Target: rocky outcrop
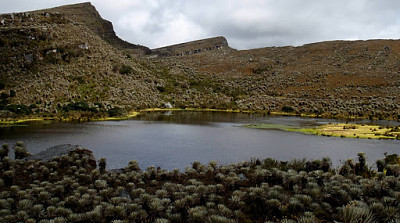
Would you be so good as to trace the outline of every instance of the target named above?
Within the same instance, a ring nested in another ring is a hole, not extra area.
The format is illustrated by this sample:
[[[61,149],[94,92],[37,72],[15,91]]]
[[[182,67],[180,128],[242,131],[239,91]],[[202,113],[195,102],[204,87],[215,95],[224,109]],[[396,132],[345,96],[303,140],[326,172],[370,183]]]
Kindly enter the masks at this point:
[[[34,155],[27,158],[27,160],[38,160],[45,161],[45,162],[50,160],[57,156],[60,156],[67,155],[72,151],[79,149],[83,149],[81,146],[77,145],[65,144],[61,144],[63,145],[59,145],[53,146],[49,148]]]
[[[128,51],[135,54],[147,54],[152,53],[150,49],[144,46],[132,44],[119,38],[114,31],[113,26],[111,22],[102,18],[94,6],[89,2],[85,2],[87,3],[82,3],[70,5],[63,6],[49,9],[42,10],[40,11],[47,12],[56,12],[65,15],[69,19],[77,22],[82,23],[102,38],[113,46],[119,49]]]
[[[168,46],[155,49],[154,48],[151,53],[164,56],[181,56],[194,54],[202,52],[217,50],[220,50],[225,48],[229,48],[228,42],[227,41],[225,37],[219,36],[221,37],[216,37],[189,42],[173,45]]]

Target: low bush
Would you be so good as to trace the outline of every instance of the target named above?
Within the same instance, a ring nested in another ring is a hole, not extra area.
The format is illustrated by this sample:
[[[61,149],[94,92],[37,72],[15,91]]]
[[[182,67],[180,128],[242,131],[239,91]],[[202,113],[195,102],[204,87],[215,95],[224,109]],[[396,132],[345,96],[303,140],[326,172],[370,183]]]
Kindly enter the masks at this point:
[[[62,107],[64,108],[62,108],[65,112],[72,111],[85,111],[96,112],[96,109],[92,107],[89,106],[86,102],[80,101],[81,102],[70,103]]]
[[[10,111],[16,114],[21,115],[28,115],[32,114],[32,111],[30,107],[22,104],[10,104],[5,107],[5,108]]]
[[[284,106],[282,109],[283,112],[291,113],[294,112],[294,108],[289,106]]]
[[[132,74],[134,70],[133,69],[131,66],[127,65],[122,65],[119,71],[121,73],[119,74],[127,75]]]
[[[118,107],[114,107],[114,108],[108,110],[108,113],[109,117],[114,117],[121,116],[125,113],[124,109]]]

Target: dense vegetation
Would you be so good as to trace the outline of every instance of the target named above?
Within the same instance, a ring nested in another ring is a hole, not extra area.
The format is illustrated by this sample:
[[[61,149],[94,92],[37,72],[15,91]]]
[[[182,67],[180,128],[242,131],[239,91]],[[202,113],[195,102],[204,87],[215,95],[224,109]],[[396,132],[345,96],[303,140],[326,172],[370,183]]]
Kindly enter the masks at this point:
[[[282,162],[268,158],[264,160],[253,160],[235,164],[218,166],[214,161],[205,166],[196,161],[183,172],[176,170],[168,171],[153,167],[141,170],[136,161],[129,162],[128,166],[118,171],[106,171],[106,159],[99,159],[99,169],[91,152],[84,149],[75,150],[66,155],[54,158],[48,162],[22,159],[29,155],[21,142],[15,148],[16,161],[8,158],[9,148],[5,144],[0,151],[1,158],[0,203],[0,222],[227,222],[397,222],[400,217],[400,157],[396,155],[388,155],[382,160],[377,161],[377,172],[367,165],[365,155],[360,152],[358,162],[346,161],[340,169],[333,169],[329,158],[314,161],[296,160],[289,162]]]

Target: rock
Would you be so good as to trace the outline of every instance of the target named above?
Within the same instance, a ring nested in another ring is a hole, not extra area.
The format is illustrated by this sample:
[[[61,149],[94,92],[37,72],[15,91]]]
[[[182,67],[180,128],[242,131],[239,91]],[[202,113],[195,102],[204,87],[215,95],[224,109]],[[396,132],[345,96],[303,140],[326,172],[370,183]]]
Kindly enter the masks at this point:
[[[132,200],[128,191],[124,190],[122,190],[121,193],[121,197],[124,198],[128,199],[129,201],[133,201]]]
[[[82,49],[88,50],[89,48],[89,47],[88,43],[84,43],[86,44],[81,44],[78,46],[81,50]]]
[[[164,105],[164,108],[170,109],[173,108],[172,104],[169,102],[165,103],[164,103],[163,107]]]
[[[211,38],[198,40],[179,44],[175,45],[172,45],[155,49],[154,48],[151,53],[164,56],[181,56],[194,54],[206,51],[217,50],[219,50],[226,47],[229,48],[228,41],[224,38],[226,37],[218,36],[220,37],[215,37]]]
[[[49,148],[34,155],[27,158],[27,160],[39,160],[47,162],[48,161],[52,159],[56,156],[60,156],[67,155],[72,151],[78,149],[83,149],[81,146],[77,145],[65,144],[61,144],[63,145],[59,145],[53,146]]]
[[[29,63],[32,63],[34,59],[33,54],[25,54],[24,56],[25,60]]]

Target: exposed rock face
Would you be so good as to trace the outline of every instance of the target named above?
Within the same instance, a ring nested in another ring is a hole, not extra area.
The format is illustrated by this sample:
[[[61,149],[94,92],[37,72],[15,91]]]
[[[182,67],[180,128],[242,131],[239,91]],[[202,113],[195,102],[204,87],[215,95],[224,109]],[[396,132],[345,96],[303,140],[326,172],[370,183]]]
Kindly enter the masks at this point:
[[[48,161],[52,159],[57,156],[67,155],[72,151],[79,149],[83,149],[81,146],[77,145],[65,144],[61,144],[63,145],[59,145],[53,146],[45,150],[27,158],[29,160],[35,160]]]
[[[205,39],[194,41],[183,43],[175,45],[172,45],[160,48],[154,49],[151,51],[155,54],[166,56],[181,56],[194,54],[202,52],[216,50],[220,50],[224,48],[229,48],[228,42],[225,38],[225,37],[219,36],[221,37],[217,37]]]
[[[81,23],[85,25],[95,33],[105,40],[113,46],[119,49],[128,50],[129,52],[142,55],[151,53],[150,49],[144,46],[132,44],[119,38],[115,33],[113,26],[111,22],[102,18],[94,6],[89,2],[85,2],[87,3],[82,3],[70,5],[63,6],[50,9],[42,10],[40,11],[47,12],[57,12],[61,13],[71,20]]]

